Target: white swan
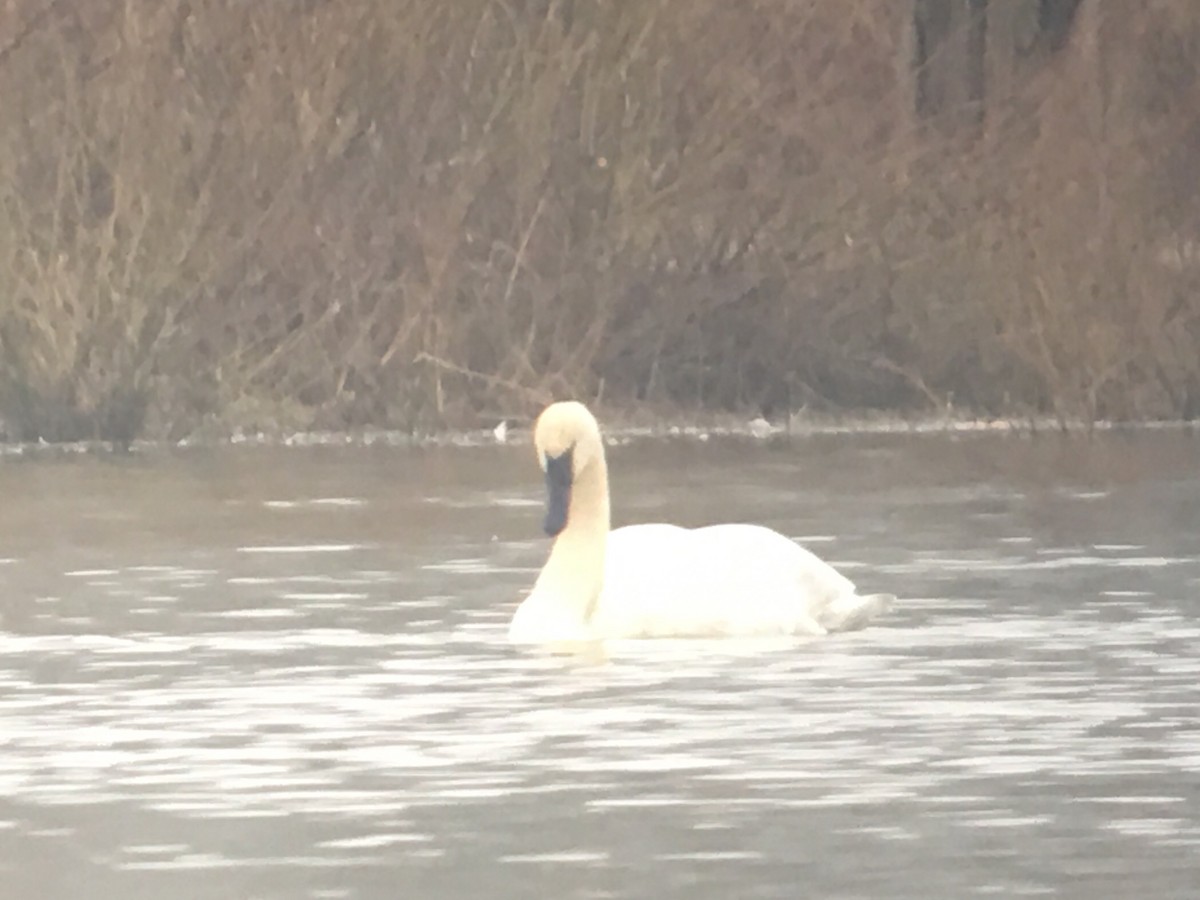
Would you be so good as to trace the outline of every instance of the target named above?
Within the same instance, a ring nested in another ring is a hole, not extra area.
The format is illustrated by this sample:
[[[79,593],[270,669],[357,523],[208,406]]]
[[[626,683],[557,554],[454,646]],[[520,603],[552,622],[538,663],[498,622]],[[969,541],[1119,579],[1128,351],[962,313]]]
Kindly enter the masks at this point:
[[[535,447],[546,478],[548,497],[545,530],[554,540],[552,551],[529,596],[519,605],[510,624],[509,636],[514,642],[546,644],[584,642],[616,638],[669,637],[759,637],[800,634],[817,635],[858,628],[891,605],[893,594],[858,595],[852,582],[813,554],[768,527],[743,524],[716,525],[692,530],[665,524],[630,525],[611,531],[607,469],[599,425],[585,406],[576,402],[557,402],[544,409],[534,428]]]

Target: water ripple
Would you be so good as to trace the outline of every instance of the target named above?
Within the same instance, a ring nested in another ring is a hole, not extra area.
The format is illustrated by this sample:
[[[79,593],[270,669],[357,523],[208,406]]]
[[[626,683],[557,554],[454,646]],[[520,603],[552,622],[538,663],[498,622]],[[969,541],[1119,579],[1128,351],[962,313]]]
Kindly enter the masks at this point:
[[[498,541],[478,520],[496,510],[525,514],[528,502],[503,493],[437,487],[440,500],[415,499],[406,514],[455,516],[434,545],[415,524],[403,542],[368,533],[322,534],[321,516],[372,515],[379,491],[349,482],[314,500],[273,488],[252,507],[305,529],[294,542],[253,526],[198,548],[179,542],[106,554],[16,555],[4,571],[31,599],[6,611],[0,642],[0,866],[19,896],[77,896],[61,873],[83,866],[94,896],[131,896],[147,877],[159,896],[631,896],[686,897],[791,897],[800,879],[825,896],[1029,896],[1084,888],[1091,897],[1191,897],[1200,836],[1200,734],[1194,726],[1200,638],[1193,588],[1200,578],[1200,546],[1125,537],[1121,491],[1059,490],[1031,511],[1032,493],[948,486],[931,506],[895,501],[895,538],[864,541],[887,494],[817,517],[843,526],[831,534],[814,519],[787,524],[869,583],[885,582],[904,598],[892,616],[865,632],[826,640],[613,642],[604,661],[518,653],[504,641],[505,624],[546,549],[523,532]],[[989,504],[973,535],[947,533],[941,522],[956,508],[966,520],[976,504]],[[1080,519],[1039,532],[1029,521],[1061,515],[1061,497],[1082,499]],[[797,505],[783,488],[780,509]]]

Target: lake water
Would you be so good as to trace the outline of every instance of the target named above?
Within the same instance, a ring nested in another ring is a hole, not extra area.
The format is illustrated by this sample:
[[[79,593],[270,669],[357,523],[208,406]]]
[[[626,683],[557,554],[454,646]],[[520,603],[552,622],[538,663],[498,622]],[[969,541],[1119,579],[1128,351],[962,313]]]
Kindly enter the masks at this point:
[[[901,596],[890,615],[862,633],[763,648],[682,641],[615,648],[607,661],[551,658],[509,648],[505,624],[544,558],[540,477],[528,447],[221,449],[97,458],[0,459],[0,898],[731,898],[1196,897],[1200,878],[1200,441],[1178,432],[1076,436],[827,436],[794,441],[642,441],[610,449],[616,521],[764,522],[802,540],[868,589]]]

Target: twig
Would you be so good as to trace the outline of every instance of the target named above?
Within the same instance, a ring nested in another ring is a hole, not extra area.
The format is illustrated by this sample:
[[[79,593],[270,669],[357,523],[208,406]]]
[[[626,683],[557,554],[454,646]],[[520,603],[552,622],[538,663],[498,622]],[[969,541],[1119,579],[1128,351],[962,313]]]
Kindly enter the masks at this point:
[[[546,194],[544,189],[535,209],[525,229],[519,246],[514,256],[503,298],[503,308],[507,309],[515,285],[515,281],[519,270],[522,266],[533,231],[544,207]]]
[[[413,362],[426,362],[445,370],[484,382],[493,387],[502,387],[524,395],[543,404],[548,403],[550,399],[545,390],[531,388],[501,377],[475,371],[421,351],[414,358]]]
[[[880,356],[873,361],[873,366],[900,376],[912,386],[918,389],[929,401],[936,408],[943,409],[948,407],[949,403],[932,391],[921,376],[917,373],[896,363],[889,358]]]

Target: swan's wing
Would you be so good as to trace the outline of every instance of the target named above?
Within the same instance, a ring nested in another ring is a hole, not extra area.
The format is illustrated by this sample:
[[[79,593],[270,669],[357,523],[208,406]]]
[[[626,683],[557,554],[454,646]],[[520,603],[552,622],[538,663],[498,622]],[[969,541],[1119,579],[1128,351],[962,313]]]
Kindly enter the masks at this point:
[[[709,536],[724,547],[761,561],[766,580],[758,585],[764,591],[782,590],[780,583],[790,583],[795,591],[793,609],[797,604],[810,618],[815,627],[805,627],[798,630],[836,632],[859,629],[891,607],[895,599],[893,594],[859,595],[853,582],[810,551],[781,534],[763,526],[751,525],[719,525],[697,530],[697,536]]]
[[[593,629],[607,634],[672,635],[740,635],[822,633],[827,629],[820,623],[821,611],[842,595],[855,591],[852,583],[826,563],[777,532],[758,525],[719,525],[690,531],[673,525],[654,524],[622,527],[610,533],[605,568],[605,584],[593,618]]]
[[[702,553],[725,553],[746,565],[754,564],[756,572],[769,578],[773,584],[785,581],[795,584],[795,589],[815,603],[830,602],[835,598],[857,590],[852,581],[809,550],[776,531],[764,526],[748,524],[722,524],[697,529],[693,532],[696,542],[703,545]]]

